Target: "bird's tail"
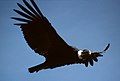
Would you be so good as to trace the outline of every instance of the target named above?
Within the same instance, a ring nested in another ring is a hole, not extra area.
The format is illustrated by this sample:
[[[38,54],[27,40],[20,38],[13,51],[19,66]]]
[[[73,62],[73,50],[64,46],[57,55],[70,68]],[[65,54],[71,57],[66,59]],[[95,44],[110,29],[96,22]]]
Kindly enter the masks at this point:
[[[31,73],[37,72],[44,69],[48,69],[47,68],[45,63],[40,64],[29,68],[28,67],[28,71]]]

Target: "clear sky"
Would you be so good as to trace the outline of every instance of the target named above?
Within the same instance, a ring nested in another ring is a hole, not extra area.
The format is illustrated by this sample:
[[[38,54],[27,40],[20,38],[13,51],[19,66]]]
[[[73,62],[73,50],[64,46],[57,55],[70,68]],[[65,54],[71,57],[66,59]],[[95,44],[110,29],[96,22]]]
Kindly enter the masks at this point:
[[[38,64],[44,62],[44,58],[43,57],[36,54],[34,52],[26,43],[21,32],[19,27],[18,26],[14,26],[15,21],[10,19],[11,16],[20,16],[13,12],[13,9],[19,9],[16,4],[17,2],[22,3],[22,1],[20,0],[0,0],[0,81],[120,81],[120,52],[119,54],[120,48],[120,0],[35,0],[39,7],[52,24],[59,34],[69,45],[76,46],[76,47],[81,49],[85,48],[90,49],[94,51],[98,51],[103,50],[104,47],[109,43],[111,43],[111,46],[109,50],[105,54],[103,58],[99,58],[99,62],[97,63],[92,67],[91,66],[87,68],[83,65],[78,64],[61,67],[53,69],[43,70],[37,73],[30,74],[27,69],[28,68],[30,67]]]

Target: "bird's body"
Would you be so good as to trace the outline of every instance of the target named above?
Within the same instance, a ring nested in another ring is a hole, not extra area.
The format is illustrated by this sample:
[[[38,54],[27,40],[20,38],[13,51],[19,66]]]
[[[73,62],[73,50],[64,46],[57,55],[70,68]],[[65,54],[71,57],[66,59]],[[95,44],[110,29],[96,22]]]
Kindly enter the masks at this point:
[[[89,62],[93,67],[93,59],[96,63],[98,61],[97,57],[102,56],[101,53],[105,52],[109,47],[110,45],[109,43],[107,47],[106,47],[104,51],[100,52],[92,52],[91,54],[89,50],[79,50],[67,44],[58,34],[51,24],[48,20],[41,12],[34,1],[35,0],[30,0],[33,6],[33,7],[25,0],[23,0],[24,4],[28,7],[26,8],[21,5],[22,4],[17,3],[18,6],[23,10],[21,11],[17,10],[14,9],[14,11],[24,17],[26,19],[13,17],[11,18],[19,21],[26,22],[24,23],[18,23],[14,25],[20,25],[20,27],[23,33],[25,39],[28,44],[34,51],[40,55],[44,56],[46,59],[47,60],[43,63],[33,67],[29,68],[29,72],[32,73],[36,71],[37,73],[40,70],[45,69],[58,67],[71,64],[80,63],[85,64],[86,68],[87,67]],[[21,12],[23,11],[24,11],[25,12]]]

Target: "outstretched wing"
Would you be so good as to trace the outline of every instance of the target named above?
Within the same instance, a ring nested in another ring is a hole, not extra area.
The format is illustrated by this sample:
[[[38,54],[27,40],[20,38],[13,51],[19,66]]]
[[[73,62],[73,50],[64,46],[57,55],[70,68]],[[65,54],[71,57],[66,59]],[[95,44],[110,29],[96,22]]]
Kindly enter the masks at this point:
[[[13,17],[11,18],[19,21],[22,21],[22,23],[18,23],[14,25],[20,25],[24,35],[24,37],[26,40],[29,46],[37,53],[46,57],[48,53],[49,50],[53,50],[51,49],[56,47],[60,46],[58,47],[66,46],[67,44],[57,33],[55,29],[53,28],[51,24],[47,19],[48,18],[44,17],[40,10],[37,6],[35,2],[33,1],[35,0],[30,0],[31,4],[32,2],[32,7],[26,0],[23,0],[24,4],[28,7],[26,8],[20,4],[18,2],[17,4],[21,9],[23,11],[15,10],[14,8],[14,11],[23,17],[24,17],[26,18],[21,18]]]

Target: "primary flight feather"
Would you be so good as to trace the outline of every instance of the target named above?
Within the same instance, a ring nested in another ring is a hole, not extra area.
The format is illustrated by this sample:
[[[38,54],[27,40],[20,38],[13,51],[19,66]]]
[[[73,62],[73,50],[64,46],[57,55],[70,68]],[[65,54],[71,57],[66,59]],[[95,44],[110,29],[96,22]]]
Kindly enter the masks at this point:
[[[45,69],[58,67],[66,65],[78,63],[83,64],[87,67],[90,62],[90,64],[92,67],[94,63],[93,61],[97,62],[98,61],[97,57],[104,56],[100,54],[104,52],[109,48],[110,44],[108,44],[106,48],[101,52],[91,52],[91,51],[86,49],[80,50],[69,45],[61,38],[51,24],[48,20],[42,13],[34,1],[35,0],[30,0],[30,1],[32,5],[25,0],[23,0],[23,4],[24,3],[26,7],[25,7],[18,3],[17,4],[21,9],[21,11],[19,10],[14,9],[14,11],[23,17],[25,18],[21,18],[13,17],[11,18],[20,21],[22,22],[20,23],[16,23],[14,24],[20,26],[21,29],[23,33],[25,39],[28,44],[34,51],[40,55],[44,56],[46,59],[47,60],[43,63],[32,67],[28,69],[30,73],[37,72],[40,70]]]

